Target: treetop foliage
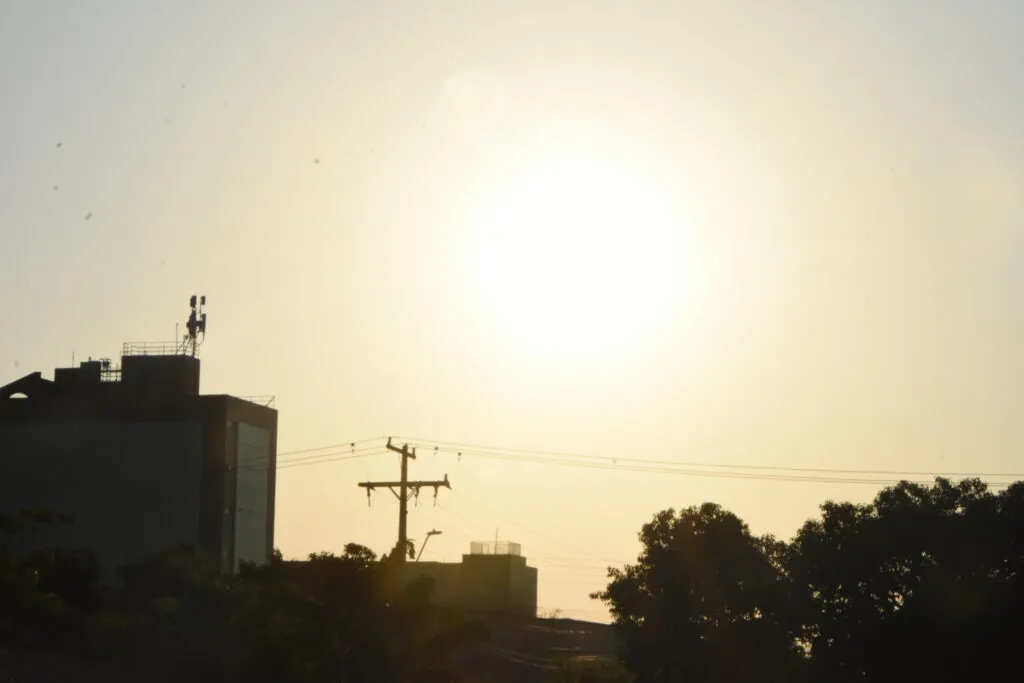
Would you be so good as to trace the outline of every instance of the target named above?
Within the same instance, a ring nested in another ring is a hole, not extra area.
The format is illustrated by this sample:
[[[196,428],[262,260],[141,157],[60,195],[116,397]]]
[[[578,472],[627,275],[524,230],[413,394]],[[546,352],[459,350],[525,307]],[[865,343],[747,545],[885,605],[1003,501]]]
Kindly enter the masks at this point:
[[[640,682],[843,681],[958,681],[976,679],[980,672],[1012,666],[1017,649],[1024,645],[1024,483],[994,494],[979,480],[950,481],[939,477],[931,487],[907,482],[883,489],[870,504],[827,502],[821,506],[821,517],[807,521],[788,544],[768,536],[755,537],[741,519],[715,504],[659,512],[639,532],[643,548],[635,564],[610,569],[608,587],[592,596],[608,603],[623,644],[623,661]]]

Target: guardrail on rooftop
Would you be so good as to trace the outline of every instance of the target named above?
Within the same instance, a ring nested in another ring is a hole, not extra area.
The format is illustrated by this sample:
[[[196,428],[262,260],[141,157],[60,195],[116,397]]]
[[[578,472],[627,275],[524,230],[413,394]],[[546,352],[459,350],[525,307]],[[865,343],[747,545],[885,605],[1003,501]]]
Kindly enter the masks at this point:
[[[506,555],[521,556],[521,545],[518,543],[497,541],[499,542],[471,542],[470,554],[475,555]]]
[[[184,345],[176,342],[127,342],[123,344],[122,352],[122,356],[151,356],[184,355],[185,351]]]

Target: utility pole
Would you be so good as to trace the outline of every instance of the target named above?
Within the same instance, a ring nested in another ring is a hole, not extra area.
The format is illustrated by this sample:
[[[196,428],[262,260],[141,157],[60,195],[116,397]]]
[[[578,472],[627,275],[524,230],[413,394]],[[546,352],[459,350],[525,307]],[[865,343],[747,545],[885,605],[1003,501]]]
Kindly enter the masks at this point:
[[[401,455],[401,476],[399,481],[366,482],[358,483],[359,487],[366,488],[368,501],[373,490],[378,487],[387,487],[399,501],[398,543],[395,549],[400,563],[405,563],[408,547],[407,527],[408,501],[411,496],[418,497],[420,489],[424,487],[433,487],[435,504],[440,487],[451,488],[447,475],[441,481],[408,481],[408,460],[416,458],[415,448],[410,449],[407,443],[400,448],[393,446],[389,436],[386,448]]]

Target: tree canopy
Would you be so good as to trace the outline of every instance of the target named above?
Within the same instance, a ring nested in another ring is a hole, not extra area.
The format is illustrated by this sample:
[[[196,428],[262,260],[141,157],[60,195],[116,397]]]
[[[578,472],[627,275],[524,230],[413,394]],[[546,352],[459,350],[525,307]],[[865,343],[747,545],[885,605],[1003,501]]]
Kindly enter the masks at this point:
[[[431,604],[429,579],[403,587],[394,585],[391,563],[378,560],[370,549],[350,543],[342,556],[325,553],[311,555],[306,562],[284,562],[278,553],[268,566],[244,566],[238,576],[224,576],[210,568],[190,548],[179,548],[122,570],[118,588],[103,588],[95,560],[87,550],[49,550],[18,554],[6,540],[34,524],[53,523],[52,515],[28,513],[0,519],[0,671],[6,658],[36,652],[50,658],[59,655],[90,662],[105,662],[137,673],[136,680],[166,681],[341,682],[457,681],[453,656],[460,646],[486,637],[480,628]]]
[[[800,664],[791,622],[786,619],[789,590],[778,562],[779,546],[772,538],[755,538],[740,518],[711,503],[674,513],[672,509],[658,513],[639,533],[644,548],[636,564],[610,571],[611,580],[606,590],[594,596],[608,602],[625,644],[624,663],[643,681],[789,681]]]
[[[983,672],[1007,668],[1024,640],[1024,595],[1020,589],[1024,562],[1024,484],[1018,483],[997,494],[975,479],[955,483],[939,478],[930,487],[906,482],[882,490],[870,504],[825,502],[820,518],[809,520],[789,543],[753,535],[740,519],[715,504],[657,513],[639,532],[643,549],[636,563],[610,570],[608,587],[593,596],[608,603],[623,641],[623,660],[641,683],[680,681],[887,681],[928,680],[932,683],[975,679]]]
[[[826,501],[789,541],[753,534],[743,519],[714,503],[657,513],[639,530],[642,549],[635,563],[610,569],[607,587],[592,596],[608,604],[621,642],[621,666],[567,660],[551,671],[551,680],[716,683],[787,682],[957,683],[1013,668],[1024,639],[1024,482],[995,493],[978,480],[954,482],[939,478],[931,485],[903,482],[880,491],[869,504]],[[399,582],[399,550],[380,558],[363,545],[349,544],[341,555],[318,552],[303,562],[285,562],[278,552],[266,566],[244,565],[238,575],[224,576],[189,548],[178,548],[122,570],[116,587],[104,586],[95,557],[86,549],[46,548],[27,551],[17,538],[39,525],[74,523],[72,519],[46,512],[28,511],[0,519],[0,673],[22,660],[38,680],[68,679],[110,682],[124,680],[270,683],[457,681],[459,648],[487,638],[481,627],[431,603],[431,581]],[[69,661],[60,675],[45,667]],[[102,666],[92,679],[84,673],[92,665]]]

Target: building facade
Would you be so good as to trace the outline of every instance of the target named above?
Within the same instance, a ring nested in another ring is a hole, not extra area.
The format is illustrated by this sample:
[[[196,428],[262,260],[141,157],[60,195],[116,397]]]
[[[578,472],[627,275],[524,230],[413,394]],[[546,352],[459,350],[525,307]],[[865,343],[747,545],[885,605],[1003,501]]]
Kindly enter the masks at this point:
[[[200,360],[180,353],[152,353],[126,345],[120,369],[112,369],[107,361],[86,361],[76,368],[57,369],[51,382],[35,372],[0,388],[0,514],[42,509],[74,515],[72,525],[50,525],[34,531],[27,541],[34,545],[59,545],[92,548],[108,578],[115,578],[117,568],[183,545],[191,546],[224,572],[236,571],[241,562],[265,563],[273,552],[277,413],[272,407],[226,395],[199,394]]]

